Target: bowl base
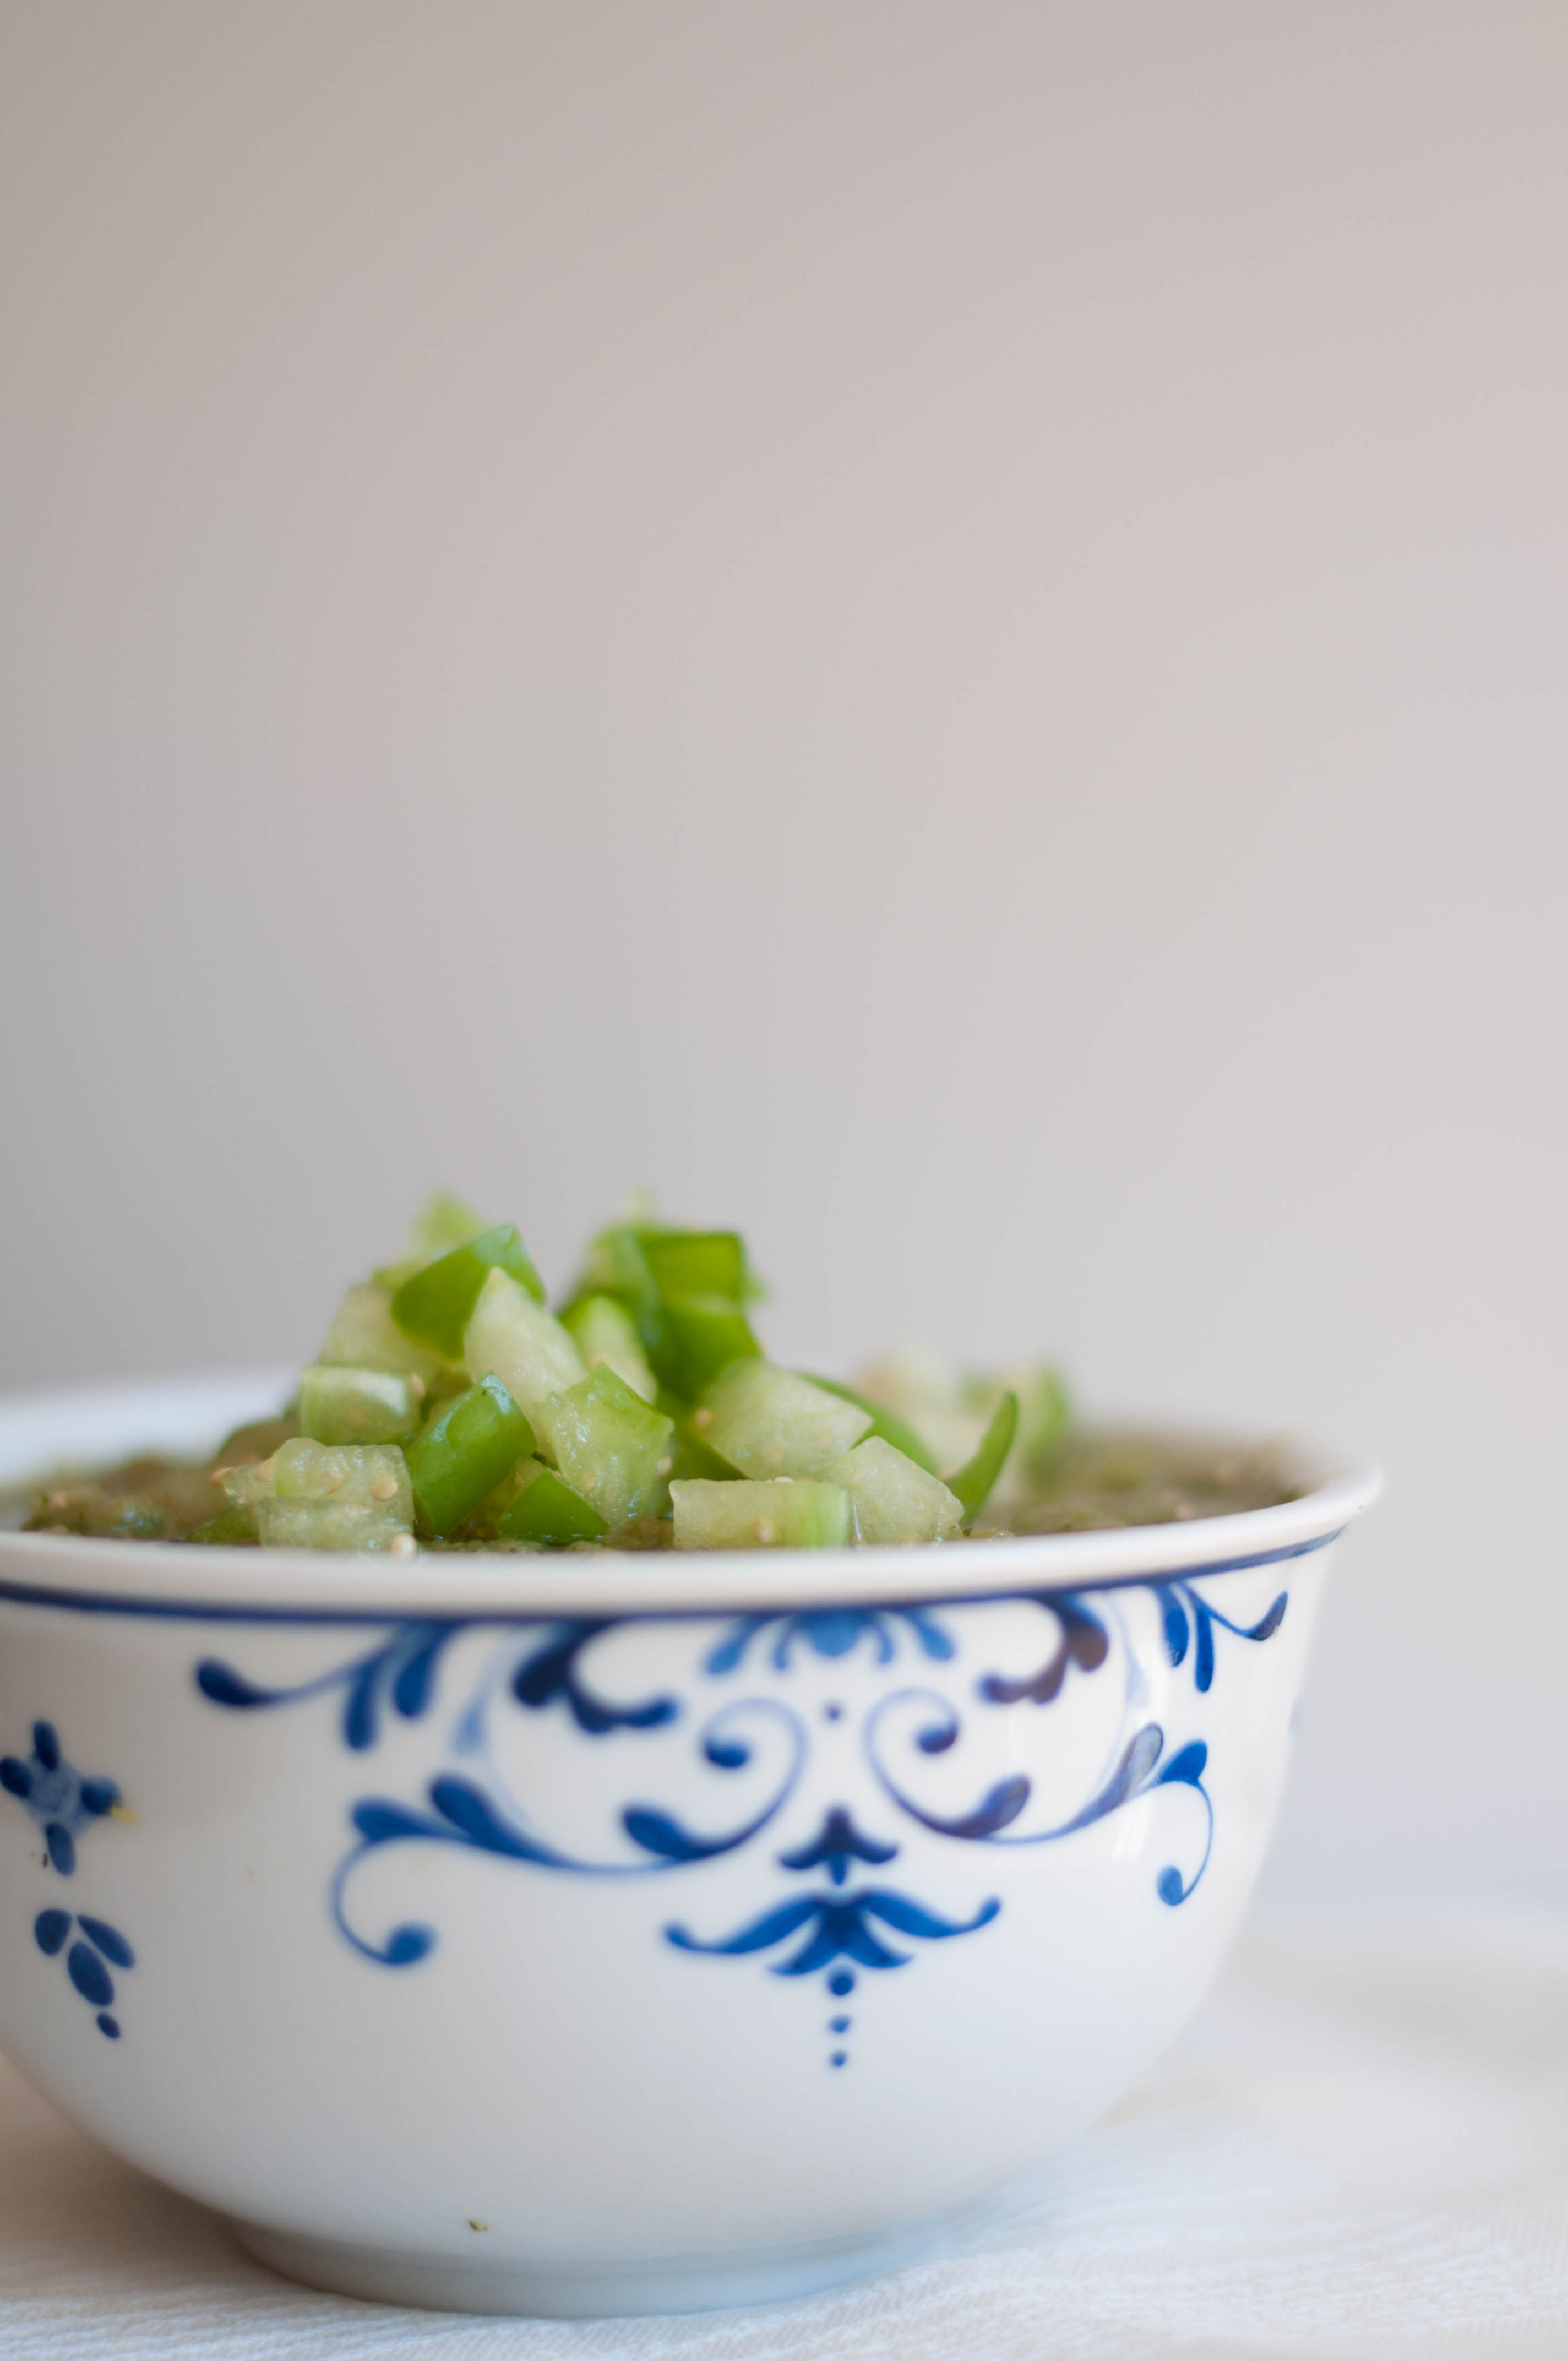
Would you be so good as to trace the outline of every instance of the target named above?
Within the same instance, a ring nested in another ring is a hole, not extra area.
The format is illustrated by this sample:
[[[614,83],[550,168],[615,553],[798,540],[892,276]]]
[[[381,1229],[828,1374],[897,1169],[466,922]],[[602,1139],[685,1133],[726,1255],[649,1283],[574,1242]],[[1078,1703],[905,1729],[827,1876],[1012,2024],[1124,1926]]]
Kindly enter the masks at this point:
[[[898,2268],[926,2253],[938,2235],[935,2224],[883,2235],[707,2256],[581,2264],[433,2254],[343,2243],[235,2223],[239,2241],[253,2257],[287,2278],[326,2291],[400,2306],[494,2315],[591,2318],[698,2312],[756,2305],[806,2296],[854,2279]]]

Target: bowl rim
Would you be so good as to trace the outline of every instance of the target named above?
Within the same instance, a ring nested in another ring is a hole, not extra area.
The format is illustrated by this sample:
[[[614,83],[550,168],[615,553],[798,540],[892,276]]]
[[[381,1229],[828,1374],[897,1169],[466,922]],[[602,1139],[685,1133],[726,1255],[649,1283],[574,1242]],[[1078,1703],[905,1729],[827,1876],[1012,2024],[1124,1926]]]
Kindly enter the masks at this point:
[[[652,1614],[725,1614],[1000,1597],[1239,1572],[1310,1554],[1331,1543],[1382,1489],[1381,1473],[1371,1460],[1326,1452],[1288,1438],[1284,1444],[1305,1486],[1300,1498],[1276,1506],[1183,1521],[1100,1531],[871,1548],[601,1554],[366,1555],[126,1541],[0,1531],[0,1600],[166,1616],[278,1620],[513,1620]],[[271,1372],[57,1389],[0,1397],[0,1482],[14,1489],[37,1470],[148,1447],[201,1448],[195,1438],[264,1414],[292,1378]],[[1157,1421],[1153,1427],[1173,1437],[1248,1443],[1229,1430]]]

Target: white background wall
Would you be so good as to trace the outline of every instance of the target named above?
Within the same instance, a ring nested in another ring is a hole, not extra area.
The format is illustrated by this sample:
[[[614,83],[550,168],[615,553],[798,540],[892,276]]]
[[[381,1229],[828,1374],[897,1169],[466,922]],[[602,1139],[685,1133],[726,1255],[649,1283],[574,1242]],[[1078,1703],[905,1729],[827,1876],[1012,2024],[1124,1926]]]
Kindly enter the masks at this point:
[[[1383,1455],[1393,1488],[1347,1562],[1325,1634],[1275,1893],[1568,1892],[1561,1810],[1568,1129],[1563,1082],[1568,581],[1568,16],[1551,0],[1140,0],[440,1],[214,8],[188,0],[9,9],[0,60],[3,295],[5,1180],[0,1382],[287,1359],[312,1346],[340,1278],[386,1251],[433,1178],[515,1217],[551,1270],[628,1185],[649,1183],[673,1216],[741,1221],[776,1289],[771,1341],[828,1358],[916,1333],[971,1354],[1059,1349],[1090,1399],[1307,1425]]]

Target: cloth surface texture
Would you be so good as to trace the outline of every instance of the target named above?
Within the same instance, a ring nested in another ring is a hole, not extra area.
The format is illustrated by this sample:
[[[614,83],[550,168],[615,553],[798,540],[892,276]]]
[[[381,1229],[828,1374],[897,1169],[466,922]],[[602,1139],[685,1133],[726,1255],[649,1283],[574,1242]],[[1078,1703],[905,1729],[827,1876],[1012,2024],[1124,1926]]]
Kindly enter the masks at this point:
[[[1229,1971],[1184,2038],[1110,2116],[952,2235],[941,2251],[894,2276],[789,2305],[656,2320],[576,2323],[498,2320],[396,2310],[296,2289],[244,2257],[224,2223],[111,2159],[0,2066],[0,2356],[19,2361],[828,2361],[853,2355],[881,2361],[1568,2361],[1568,1922],[1477,1916],[1417,1922],[1266,1924],[1244,1938]]]

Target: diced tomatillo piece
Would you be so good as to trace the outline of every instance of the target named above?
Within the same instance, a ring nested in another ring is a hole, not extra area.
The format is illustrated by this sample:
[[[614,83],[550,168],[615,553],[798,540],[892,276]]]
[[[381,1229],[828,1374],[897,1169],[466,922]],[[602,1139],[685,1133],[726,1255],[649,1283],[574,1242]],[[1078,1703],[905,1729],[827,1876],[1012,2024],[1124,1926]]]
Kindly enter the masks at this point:
[[[721,1481],[689,1479],[672,1483],[674,1547],[699,1549],[748,1549],[762,1547],[844,1547],[853,1538],[850,1495],[841,1485],[818,1480]]]
[[[368,1283],[351,1287],[341,1301],[317,1356],[317,1366],[345,1366],[415,1375],[428,1385],[443,1364],[438,1356],[411,1342],[392,1318],[391,1297],[384,1288]]]
[[[511,1469],[534,1449],[535,1438],[529,1422],[499,1377],[488,1375],[443,1411],[407,1450],[407,1467],[422,1524],[435,1535],[445,1537],[465,1521]]]
[[[776,1476],[808,1477],[821,1474],[864,1436],[872,1424],[872,1414],[798,1376],[756,1357],[731,1363],[706,1390],[702,1408],[711,1414],[701,1427],[703,1441],[747,1477],[762,1479]]]
[[[1004,1393],[974,1454],[966,1464],[948,1479],[948,1488],[961,1504],[965,1524],[972,1521],[1000,1477],[1016,1433],[1019,1410],[1017,1396],[1010,1389]]]
[[[652,1402],[657,1386],[643,1350],[636,1321],[628,1307],[611,1294],[599,1292],[580,1296],[561,1316],[563,1325],[572,1336],[586,1366],[590,1369],[601,1362],[609,1367],[643,1400]]]
[[[596,1541],[609,1529],[608,1521],[554,1471],[535,1461],[531,1470],[525,1468],[522,1487],[498,1520],[498,1531],[510,1539],[565,1546],[576,1541]]]
[[[465,1334],[463,1356],[469,1373],[476,1380],[492,1373],[498,1377],[528,1418],[533,1419],[549,1397],[579,1382],[586,1373],[581,1356],[569,1333],[509,1274],[496,1269],[487,1277]]]
[[[828,1479],[843,1486],[850,1497],[858,1540],[869,1543],[923,1543],[946,1540],[959,1530],[965,1513],[959,1500],[943,1483],[883,1438],[872,1434],[826,1470]]]
[[[635,1234],[654,1283],[663,1302],[673,1303],[696,1297],[717,1297],[737,1305],[757,1299],[762,1291],[751,1270],[744,1244],[738,1232],[640,1227]]]
[[[514,1225],[505,1224],[489,1231],[442,1256],[407,1279],[391,1298],[392,1317],[408,1336],[449,1362],[462,1359],[465,1331],[490,1272],[497,1269],[506,1274],[539,1303],[546,1292]]]
[[[889,1409],[840,1382],[811,1373],[801,1373],[813,1384],[867,1412],[872,1421],[867,1436],[881,1438],[934,1477],[938,1471],[937,1458],[921,1437],[908,1422]]]
[[[492,1226],[466,1202],[445,1191],[434,1191],[410,1229],[406,1258],[424,1264],[481,1236]]]
[[[648,1357],[660,1382],[684,1400],[696,1400],[729,1363],[760,1356],[762,1348],[740,1308],[720,1298],[700,1298],[664,1306],[659,1316],[656,1332],[648,1338]]]
[[[281,1445],[272,1458],[254,1471],[236,1471],[236,1477],[250,1473],[258,1479],[270,1470],[269,1491],[253,1490],[248,1495],[258,1505],[268,1497],[303,1499],[364,1506],[408,1525],[411,1522],[412,1502],[405,1455],[396,1445],[326,1445],[301,1436]],[[227,1488],[236,1498],[233,1478]]]
[[[658,1312],[659,1291],[643,1251],[636,1226],[629,1223],[610,1226],[594,1239],[573,1301],[595,1291],[612,1295],[626,1305],[641,1325]]]
[[[718,1480],[733,1479],[736,1473],[729,1463],[709,1446],[703,1437],[702,1431],[693,1424],[693,1413],[688,1409],[674,1420],[674,1433],[670,1448],[672,1459],[671,1480],[698,1477]],[[663,1397],[666,1408],[674,1398]]]
[[[378,1511],[373,1504],[348,1500],[291,1497],[262,1499],[254,1510],[262,1547],[340,1551],[386,1551],[411,1531],[407,1522]]]
[[[224,1491],[231,1506],[247,1510],[262,1499],[275,1496],[275,1457],[269,1457],[261,1461],[243,1463],[221,1472]]]
[[[660,1462],[669,1455],[674,1428],[672,1421],[652,1409],[603,1361],[581,1382],[548,1400],[537,1413],[541,1444],[550,1452],[564,1479],[604,1518],[607,1526],[618,1525],[642,1509],[660,1479]]]
[[[301,1378],[299,1419],[306,1436],[321,1444],[382,1444],[406,1441],[417,1433],[421,1422],[421,1403],[410,1376],[366,1367],[317,1365],[305,1368]]]

